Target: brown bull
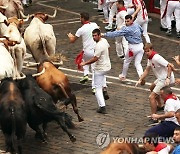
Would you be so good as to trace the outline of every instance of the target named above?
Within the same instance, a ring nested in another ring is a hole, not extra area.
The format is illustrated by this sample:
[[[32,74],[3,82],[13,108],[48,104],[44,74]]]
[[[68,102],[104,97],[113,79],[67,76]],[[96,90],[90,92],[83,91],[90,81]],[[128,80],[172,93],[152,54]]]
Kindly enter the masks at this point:
[[[108,144],[110,145],[102,152],[99,154],[145,154],[146,152],[143,148],[139,148],[137,144],[133,143],[110,143],[112,144]]]
[[[41,72],[43,69],[44,67],[45,71],[43,74],[42,74],[36,77],[37,82],[41,88],[51,95],[55,103],[57,103],[59,99],[60,100],[65,99],[65,100],[64,104],[67,105],[71,102],[74,112],[77,114],[79,122],[82,121],[83,121],[83,119],[79,114],[77,106],[76,96],[71,92],[70,85],[69,81],[66,75],[55,67],[51,62],[45,61],[38,66],[38,72]]]

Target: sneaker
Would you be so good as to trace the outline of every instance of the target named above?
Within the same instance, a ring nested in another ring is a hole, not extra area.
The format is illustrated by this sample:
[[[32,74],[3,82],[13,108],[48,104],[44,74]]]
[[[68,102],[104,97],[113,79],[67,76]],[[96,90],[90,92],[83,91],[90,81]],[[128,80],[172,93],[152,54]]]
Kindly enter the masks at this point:
[[[110,25],[105,26],[105,29],[108,30],[112,30],[112,28],[113,30],[112,25],[108,24]]]
[[[105,100],[108,100],[109,98],[109,96],[106,90],[104,92],[103,90],[103,95]]]
[[[98,9],[97,12],[103,12],[103,10]]]
[[[177,38],[180,38],[180,31],[178,32],[177,33]]]
[[[125,81],[126,79],[126,77],[123,77],[120,73],[119,78],[120,81]]]
[[[92,88],[92,94],[95,95],[96,89],[94,88]]]
[[[160,27],[160,30],[163,31],[167,32],[168,29],[166,28]]]
[[[83,77],[80,81],[81,84],[83,84],[87,82],[89,80],[88,75],[87,75],[83,76]]]
[[[97,113],[106,114],[107,113],[106,110],[105,105],[104,107],[100,107],[97,109]]]
[[[170,36],[172,33],[171,29],[168,29],[166,33],[166,35]]]
[[[117,56],[122,59],[126,59],[125,58],[124,54]]]

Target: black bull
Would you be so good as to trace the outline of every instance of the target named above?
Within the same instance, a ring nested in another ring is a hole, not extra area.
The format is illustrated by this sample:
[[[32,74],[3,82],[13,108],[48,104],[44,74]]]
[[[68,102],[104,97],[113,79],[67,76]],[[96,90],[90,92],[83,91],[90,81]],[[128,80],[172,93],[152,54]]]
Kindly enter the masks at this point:
[[[63,130],[64,131],[67,133],[71,141],[75,143],[76,139],[68,130],[66,126],[67,125],[73,126],[72,120],[68,114],[63,112],[60,112],[56,106],[55,105],[50,95],[48,94],[43,90],[39,87],[35,80],[31,75],[27,75],[25,79],[18,80],[18,84],[26,104],[27,108],[27,120],[29,125],[32,129],[36,131],[36,137],[38,137],[45,141],[46,133],[46,127],[47,123],[53,120],[57,122]],[[40,124],[44,124],[42,125],[43,129],[43,133],[39,127]]]
[[[25,135],[27,122],[26,119],[26,115],[25,104],[22,98],[21,92],[19,90],[17,86],[15,80],[14,82],[12,78],[6,78],[1,81],[0,88],[0,123],[2,131],[5,136],[6,147],[6,151],[13,153],[15,153],[15,146],[14,148],[15,140],[15,135],[17,136],[18,144],[18,153],[22,154],[22,149],[21,142]]]

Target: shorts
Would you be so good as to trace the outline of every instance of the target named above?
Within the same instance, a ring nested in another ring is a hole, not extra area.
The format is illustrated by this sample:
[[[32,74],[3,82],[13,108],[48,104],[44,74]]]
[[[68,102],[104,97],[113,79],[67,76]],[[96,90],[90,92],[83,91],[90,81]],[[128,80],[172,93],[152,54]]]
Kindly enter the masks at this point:
[[[165,81],[166,80],[158,80],[158,79],[154,81],[155,86],[153,90],[153,92],[157,94],[158,96],[160,93],[160,89],[166,86]]]

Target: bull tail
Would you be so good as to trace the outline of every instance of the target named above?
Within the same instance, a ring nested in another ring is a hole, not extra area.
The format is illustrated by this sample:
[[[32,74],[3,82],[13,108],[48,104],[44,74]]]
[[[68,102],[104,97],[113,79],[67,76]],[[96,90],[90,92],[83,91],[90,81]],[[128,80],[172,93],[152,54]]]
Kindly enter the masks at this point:
[[[65,90],[63,85],[61,83],[57,84],[60,86],[62,91],[67,99],[69,98],[69,97]]]
[[[42,32],[40,26],[39,29],[39,36],[42,43],[43,49],[45,56],[49,57],[48,53],[47,53],[45,40],[43,36],[42,37]]]
[[[11,118],[11,135],[10,135],[8,139],[7,137],[7,148],[11,150],[9,151],[12,153],[14,153],[15,149],[15,136],[16,128],[15,115],[15,111],[14,106],[12,106],[8,109],[10,110]]]

